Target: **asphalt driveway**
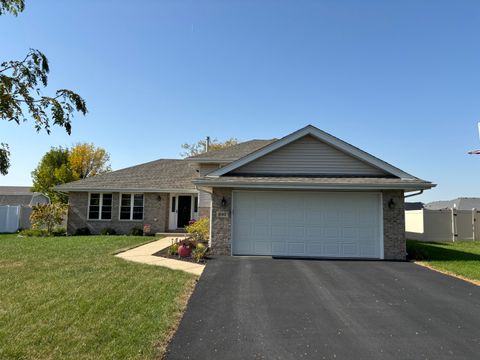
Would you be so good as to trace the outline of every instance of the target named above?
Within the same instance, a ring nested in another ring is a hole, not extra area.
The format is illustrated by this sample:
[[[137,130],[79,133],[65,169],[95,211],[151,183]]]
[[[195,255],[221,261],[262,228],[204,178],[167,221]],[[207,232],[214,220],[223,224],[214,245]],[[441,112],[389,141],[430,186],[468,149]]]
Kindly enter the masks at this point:
[[[402,262],[297,260],[239,257],[216,258],[208,264],[192,296],[179,328],[168,349],[167,359],[426,359],[478,359],[480,355],[480,288],[476,286],[409,263]]]

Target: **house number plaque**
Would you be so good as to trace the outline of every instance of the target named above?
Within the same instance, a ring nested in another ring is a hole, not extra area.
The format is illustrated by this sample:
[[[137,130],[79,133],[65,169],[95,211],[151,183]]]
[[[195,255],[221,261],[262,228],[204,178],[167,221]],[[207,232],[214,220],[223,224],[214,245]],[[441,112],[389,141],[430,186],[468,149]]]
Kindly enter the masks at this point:
[[[227,218],[228,216],[228,212],[226,211],[217,211],[217,217],[220,218]]]

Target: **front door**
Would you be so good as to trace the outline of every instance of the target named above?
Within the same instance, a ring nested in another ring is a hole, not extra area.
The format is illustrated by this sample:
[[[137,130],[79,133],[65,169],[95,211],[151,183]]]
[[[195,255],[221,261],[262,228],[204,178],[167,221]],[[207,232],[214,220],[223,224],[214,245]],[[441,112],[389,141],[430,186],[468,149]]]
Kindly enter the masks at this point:
[[[191,196],[178,196],[178,203],[177,224],[177,228],[183,228],[188,224],[191,219]]]

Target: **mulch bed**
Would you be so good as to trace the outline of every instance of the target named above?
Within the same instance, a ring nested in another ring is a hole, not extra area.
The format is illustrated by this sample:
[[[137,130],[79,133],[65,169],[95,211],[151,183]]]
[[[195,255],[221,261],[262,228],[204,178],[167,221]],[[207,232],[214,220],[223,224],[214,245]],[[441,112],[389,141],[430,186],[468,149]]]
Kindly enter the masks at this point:
[[[190,256],[188,257],[181,257],[178,255],[172,255],[168,253],[169,247],[166,248],[151,255],[156,256],[163,257],[177,260],[189,262],[199,264],[206,264],[207,260],[211,259],[207,256],[203,259],[198,262]]]

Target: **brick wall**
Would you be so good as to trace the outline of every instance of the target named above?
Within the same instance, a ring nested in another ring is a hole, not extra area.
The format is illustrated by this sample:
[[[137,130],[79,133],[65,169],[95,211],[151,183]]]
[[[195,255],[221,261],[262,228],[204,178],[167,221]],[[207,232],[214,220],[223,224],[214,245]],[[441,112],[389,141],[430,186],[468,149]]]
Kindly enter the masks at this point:
[[[404,194],[403,190],[393,190],[389,191],[383,191],[383,216],[384,238],[384,258],[390,260],[405,260],[406,256],[405,225],[405,217]],[[393,202],[391,206],[389,206],[391,199]]]
[[[73,192],[69,194],[69,206],[68,213],[67,230],[69,234],[74,234],[77,228],[88,227],[93,234],[97,234],[107,227],[113,228],[119,234],[128,234],[131,228],[136,226],[141,227],[145,224],[151,224],[151,233],[161,232],[165,232],[168,227],[168,205],[169,193],[144,193],[144,220],[138,221],[133,221],[119,220],[119,203],[120,193],[113,193],[112,216],[112,220],[88,220],[88,193],[84,192]],[[157,199],[160,195],[161,199]]]
[[[224,188],[214,188],[212,196],[212,209],[211,232],[210,242],[211,250],[214,255],[231,255],[231,219],[232,213],[231,209],[232,201],[232,189]],[[222,199],[226,199],[226,205],[222,206]]]

